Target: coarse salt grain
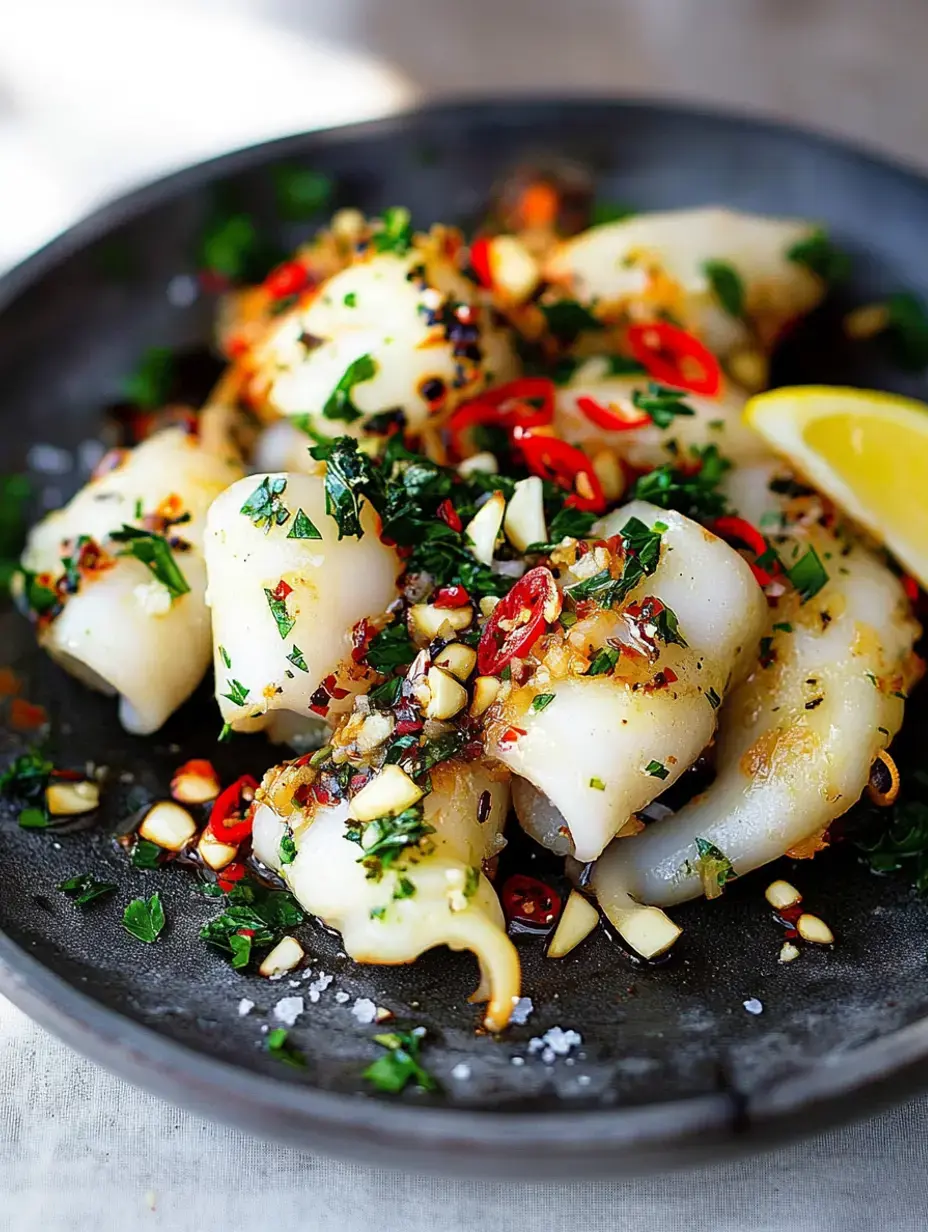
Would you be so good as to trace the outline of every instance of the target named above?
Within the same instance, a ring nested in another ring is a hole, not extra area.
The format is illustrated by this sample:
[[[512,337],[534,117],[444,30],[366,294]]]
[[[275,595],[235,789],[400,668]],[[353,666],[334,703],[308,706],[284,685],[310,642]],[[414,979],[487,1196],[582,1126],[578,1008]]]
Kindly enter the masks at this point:
[[[288,1026],[293,1026],[298,1018],[304,1011],[304,1002],[302,997],[285,997],[276,1004],[273,1011],[274,1017]]]
[[[749,1013],[753,1015],[760,1015],[763,1011],[763,1005],[761,1001],[755,998],[751,998],[743,1002],[743,1008]]]
[[[367,998],[360,998],[355,1000],[351,1010],[352,1014],[359,1023],[364,1024],[371,1024],[376,1020],[377,1008],[374,1002]]]
[[[311,1003],[318,1003],[321,994],[330,986],[334,979],[334,975],[320,972],[316,979],[308,986],[308,993]]]
[[[238,1015],[241,1017],[248,1015],[255,1005],[254,1001],[243,997],[238,1004]]]
[[[542,1062],[547,1065],[552,1065],[558,1056],[566,1056],[572,1048],[583,1044],[582,1036],[577,1032],[571,1029],[565,1030],[558,1026],[550,1028],[542,1037],[536,1037],[529,1041],[529,1052],[533,1054],[540,1053]]]
[[[346,1004],[350,999],[350,994],[342,990],[340,990],[335,993],[334,999],[339,1004]]]
[[[511,1023],[518,1025],[524,1024],[532,1013],[534,1008],[531,997],[522,997],[514,999],[513,1007],[511,1015]]]
[[[463,1081],[469,1079],[471,1075],[471,1069],[469,1065],[463,1062],[456,1065],[451,1072],[451,1076],[455,1079]]]
[[[525,1061],[523,1057],[519,1056],[513,1056],[511,1059],[511,1063],[513,1066],[520,1067],[524,1065]]]

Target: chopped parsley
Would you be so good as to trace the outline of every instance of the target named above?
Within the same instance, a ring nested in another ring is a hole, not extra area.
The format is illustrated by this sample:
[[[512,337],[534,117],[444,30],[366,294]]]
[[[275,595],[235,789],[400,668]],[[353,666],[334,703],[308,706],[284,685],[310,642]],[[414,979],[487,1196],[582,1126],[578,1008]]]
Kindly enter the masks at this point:
[[[362,500],[371,498],[380,491],[380,477],[372,460],[359,450],[357,441],[349,437],[340,437],[328,444],[318,444],[310,450],[312,458],[326,462],[325,488],[327,514],[335,520],[338,530],[338,539],[349,537],[360,538],[363,533],[361,518]]]
[[[680,392],[650,380],[647,392],[637,389],[632,392],[632,403],[636,408],[648,414],[652,421],[658,428],[665,429],[671,425],[676,417],[692,417],[696,413],[684,400],[684,395]]]
[[[710,899],[718,897],[727,883],[735,879],[737,875],[728,857],[717,847],[709,841],[697,836],[694,840],[698,855],[697,870],[703,885],[705,896]]]
[[[163,406],[169,398],[175,379],[174,353],[169,349],[161,347],[152,347],[145,352],[134,373],[122,383],[122,393],[126,400],[143,409],[150,410]]]
[[[410,638],[405,622],[398,619],[378,632],[371,640],[365,653],[365,661],[375,670],[383,674],[388,674],[398,667],[407,667],[416,658],[417,650]]]
[[[18,823],[21,828],[28,829],[46,829],[50,823],[49,817],[46,808],[32,806],[23,809],[19,814]]]
[[[702,449],[696,448],[692,451],[701,463],[699,470],[679,469],[671,464],[661,466],[637,479],[631,492],[632,498],[645,500],[661,508],[675,510],[690,518],[708,520],[714,519],[724,513],[727,507],[726,497],[719,489],[720,482],[731,466],[730,461],[719,453],[715,445],[709,445]]]
[[[163,535],[124,524],[121,530],[111,534],[110,538],[117,542],[127,543],[127,547],[119,554],[133,556],[148,568],[153,575],[170,593],[172,600],[190,592],[190,587],[174,556],[171,546]]]
[[[134,899],[125,909],[123,917],[123,926],[128,933],[144,943],[151,944],[158,938],[165,925],[165,917],[159,893],[157,891],[148,899]]]
[[[237,706],[245,705],[251,690],[235,679],[227,679],[227,686],[229,692],[221,695]]]
[[[790,581],[799,594],[802,604],[813,597],[828,583],[828,574],[814,547],[810,546],[804,554],[791,566],[785,570]]]
[[[294,643],[292,651],[286,658],[294,667],[303,672],[308,672],[308,666],[305,660],[303,653],[298,646]]]
[[[591,662],[587,674],[589,676],[608,675],[612,673],[619,658],[620,653],[617,648],[605,646],[601,648]]]
[[[293,524],[287,536],[288,539],[321,540],[323,535],[300,507],[295,515]]]
[[[295,617],[291,617],[287,610],[286,603],[286,596],[292,590],[288,586],[284,591],[285,583],[281,583],[274,591],[264,587],[264,593],[271,613],[277,626],[279,634],[282,640],[286,639],[296,623]]]
[[[602,324],[590,310],[576,300],[563,299],[552,303],[539,305],[551,334],[561,342],[565,344],[573,343],[582,332],[603,329]]]
[[[411,880],[404,876],[399,876],[392,896],[394,900],[402,900],[414,896],[416,892],[416,886]]]
[[[719,260],[708,260],[703,263],[702,269],[709,281],[713,293],[727,314],[741,320],[745,314],[745,290],[742,278],[730,263]]]
[[[305,922],[305,914],[289,892],[267,889],[252,880],[244,878],[235,884],[226,896],[226,907],[221,914],[206,922],[198,935],[209,944],[229,955],[233,966],[244,967],[251,960],[252,951],[269,949],[289,930]],[[242,940],[248,940],[247,953]]]
[[[288,221],[306,221],[324,210],[330,203],[333,193],[333,184],[331,178],[323,173],[307,168],[285,165],[281,165],[271,169],[277,211],[280,217]]]
[[[426,1033],[425,1027],[417,1027],[410,1031],[398,1031],[374,1036],[374,1041],[388,1051],[363,1071],[363,1077],[381,1091],[391,1093],[399,1093],[411,1082],[423,1090],[434,1091],[438,1089],[438,1082],[422,1065],[419,1060],[421,1042]]]
[[[669,772],[662,762],[655,760],[651,760],[645,768],[645,772],[649,775],[657,778],[661,780],[666,780],[669,776]]]
[[[590,788],[601,792],[604,791],[606,786],[604,781],[598,777],[592,777],[589,781]]]
[[[18,570],[18,556],[21,549],[25,532],[25,506],[31,494],[31,482],[23,475],[0,476],[0,596],[7,591],[13,576]]]
[[[21,829],[44,829],[50,824],[45,795],[49,780],[54,768],[53,763],[39,750],[31,750],[18,756],[0,776],[0,795],[16,799],[24,805],[17,816]]]
[[[553,517],[548,525],[548,542],[530,544],[526,553],[550,552],[560,544],[564,538],[582,539],[589,534],[596,520],[597,515],[565,505]]]
[[[465,898],[470,899],[475,895],[479,887],[480,879],[480,868],[473,866],[469,866],[466,872],[463,890]]]
[[[305,1068],[307,1063],[304,1054],[288,1041],[288,1032],[286,1028],[273,1028],[266,1036],[265,1045],[267,1052],[275,1059],[294,1068]]]
[[[658,637],[666,644],[676,644],[686,648],[687,643],[679,630],[678,618],[671,608],[663,607],[656,617],[655,622]]]
[[[283,477],[271,478],[266,476],[241,507],[240,513],[250,519],[255,527],[268,533],[273,525],[283,525],[290,518],[290,512],[282,502],[281,497],[287,486],[287,480]]]
[[[293,837],[288,833],[281,838],[279,846],[279,858],[282,865],[292,864],[296,857],[297,851]]]
[[[117,888],[116,884],[97,881],[90,873],[83,873],[72,877],[58,884],[56,888],[70,898],[77,907],[84,907],[114,892]]]
[[[789,633],[793,631],[793,625],[788,622],[775,622],[772,627],[774,631],[779,631]]]
[[[408,849],[418,845],[435,829],[425,822],[421,805],[416,805],[395,816],[378,818],[361,825],[352,825],[347,828],[345,838],[361,846],[363,854],[356,861],[365,867],[368,880],[379,881],[385,872],[394,867]]]
[[[357,296],[355,292],[347,292],[343,299],[343,306],[350,308],[355,308],[357,304]]]
[[[402,678],[398,676],[393,676],[371,689],[368,695],[371,705],[379,709],[392,709],[399,699],[402,690],[403,682]]]
[[[375,251],[379,253],[389,252],[404,256],[412,245],[413,235],[410,211],[404,207],[390,207],[382,214],[382,227],[373,233],[372,244]]]
[[[231,669],[231,659],[225,647],[220,644],[218,647],[218,651],[221,659],[224,665],[227,669]]]
[[[130,861],[134,868],[149,870],[158,868],[162,860],[163,849],[153,842],[143,838],[136,838],[131,854]]]
[[[555,699],[554,693],[542,693],[533,698],[530,708],[532,712],[539,713],[548,707]]]
[[[845,280],[850,272],[850,258],[834,246],[823,229],[817,229],[809,236],[797,242],[786,252],[787,260],[803,266],[828,283],[837,283]]]
[[[371,354],[365,354],[354,360],[347,368],[324,405],[322,412],[323,416],[329,419],[352,423],[363,417],[363,413],[356,407],[352,399],[352,391],[356,385],[372,379],[377,374],[377,365]]]
[[[594,598],[604,607],[609,607],[625,598],[645,577],[653,574],[659,564],[663,531],[667,529],[665,524],[658,522],[650,529],[637,517],[631,517],[620,531],[626,554],[621,575],[618,579],[613,578],[609,570],[605,569],[583,581],[567,588],[565,593],[575,602],[582,599]]]

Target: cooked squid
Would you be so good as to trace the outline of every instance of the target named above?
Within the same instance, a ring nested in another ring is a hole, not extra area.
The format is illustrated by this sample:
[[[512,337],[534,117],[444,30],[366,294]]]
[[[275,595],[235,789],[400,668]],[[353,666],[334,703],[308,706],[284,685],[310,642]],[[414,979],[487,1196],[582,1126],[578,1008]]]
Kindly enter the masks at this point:
[[[516,950],[509,938],[497,896],[483,869],[504,845],[501,833],[510,801],[506,776],[478,762],[447,762],[431,768],[431,791],[422,799],[421,820],[430,831],[404,848],[398,859],[382,867],[372,845],[365,845],[365,834],[385,819],[352,824],[348,800],[332,805],[320,805],[309,790],[315,773],[310,766],[297,763],[271,770],[264,781],[254,819],[254,851],[265,864],[279,872],[302,905],[327,925],[340,931],[347,954],[360,963],[410,963],[428,949],[441,945],[473,951],[480,964],[481,986],[474,998],[488,1001],[484,1024],[494,1032],[506,1026],[520,989],[520,968]],[[296,853],[290,864],[281,860],[281,842],[291,836]],[[302,808],[295,800],[308,799]]]
[[[495,756],[537,791],[516,787],[515,800],[522,824],[539,841],[557,851],[571,850],[579,861],[594,860],[639,811],[681,775],[710,742],[716,725],[716,709],[729,686],[750,668],[765,623],[766,601],[744,560],[726,544],[684,516],[636,500],[611,514],[596,528],[603,537],[617,534],[634,518],[651,528],[664,527],[658,568],[626,595],[621,611],[613,609],[575,624],[564,639],[575,651],[598,649],[607,642],[621,648],[612,674],[555,675],[543,665],[528,688],[513,691],[490,728],[490,746]],[[678,639],[662,641],[653,636],[645,653],[634,607],[650,596],[677,616]],[[536,693],[553,694],[553,700],[538,711],[532,704]]]
[[[608,412],[616,412],[623,417],[641,416],[631,400],[635,391],[647,389],[647,376],[609,376],[609,358],[598,356],[585,361],[566,384],[558,389],[555,401],[555,420],[558,431],[566,440],[589,448],[598,444],[607,445],[634,468],[647,471],[673,460],[690,458],[694,449],[701,450],[713,445],[734,464],[746,464],[766,458],[769,452],[761,437],[741,420],[746,394],[729,382],[719,397],[712,398],[681,391],[681,400],[692,415],[677,415],[665,429],[650,421],[634,429],[626,426],[614,431],[594,422],[582,409],[584,399],[590,399]]]
[[[212,620],[216,693],[223,720],[238,732],[269,729],[279,738],[291,730],[293,719],[327,718],[351,707],[352,695],[371,681],[351,656],[353,631],[364,619],[380,617],[396,596],[395,580],[402,567],[394,551],[379,541],[377,518],[367,504],[362,507],[362,537],[339,539],[337,523],[327,514],[324,477],[293,474],[259,474],[240,480],[220,495],[209,510],[204,545]]]
[[[798,244],[815,236],[815,228],[805,221],[757,216],[717,207],[705,207],[643,214],[590,229],[564,242],[551,254],[544,271],[547,278],[608,322],[630,312],[633,319],[646,320],[667,311],[685,328],[698,334],[712,351],[724,356],[753,342],[751,329],[764,347],[772,346],[788,321],[811,310],[824,295],[824,283],[802,263],[788,256]],[[743,289],[743,304],[735,314],[719,301],[706,267],[713,262],[730,267]]]
[[[655,822],[635,838],[614,843],[597,865],[593,881],[598,894],[620,909],[632,900],[665,907],[700,895],[717,896],[725,883],[790,851],[810,855],[823,844],[829,825],[860,798],[876,755],[889,744],[902,723],[905,691],[915,676],[914,643],[920,632],[898,579],[872,551],[855,540],[846,528],[834,532],[820,524],[821,504],[816,496],[780,501],[768,491],[769,467],[737,471],[728,484],[733,503],[755,523],[787,519],[774,541],[787,566],[814,547],[829,576],[825,585],[804,603],[794,587],[786,587],[771,609],[765,653],[748,678],[724,701],[716,744],[717,776],[711,787],[674,815]],[[792,521],[796,504],[804,511]]]
[[[215,496],[238,477],[241,468],[208,452],[181,429],[170,429],[104,460],[104,468],[65,507],[48,515],[30,534],[22,559],[25,581],[21,597],[36,618],[39,643],[65,669],[95,689],[120,695],[120,721],[135,735],[156,731],[195,689],[210,663],[210,633],[202,543],[206,511]]]
[[[247,359],[250,372],[247,388],[249,403],[266,416],[305,416],[310,426],[323,433],[355,434],[377,415],[405,423],[414,433],[422,430],[431,415],[445,411],[486,386],[506,380],[515,373],[515,361],[508,334],[494,324],[490,309],[481,305],[475,285],[462,277],[437,238],[419,236],[409,247],[379,252],[372,245],[290,310],[283,313]]]

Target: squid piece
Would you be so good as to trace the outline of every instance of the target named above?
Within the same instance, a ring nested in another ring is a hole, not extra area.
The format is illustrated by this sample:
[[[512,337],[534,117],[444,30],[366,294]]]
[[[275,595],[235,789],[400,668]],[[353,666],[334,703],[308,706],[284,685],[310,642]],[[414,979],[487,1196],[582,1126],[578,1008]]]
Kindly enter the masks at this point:
[[[389,964],[410,963],[427,950],[442,945],[474,952],[480,965],[481,984],[473,1000],[488,1000],[484,1022],[489,1031],[504,1029],[520,992],[520,967],[495,890],[482,870],[503,848],[502,831],[510,801],[507,777],[479,762],[448,762],[431,769],[432,790],[422,801],[422,823],[432,829],[418,842],[411,842],[396,861],[379,870],[376,857],[365,859],[364,825],[352,827],[348,801],[322,806],[300,785],[311,784],[315,771],[299,762],[270,770],[262,785],[254,818],[254,851],[265,864],[279,872],[301,904],[325,924],[341,933],[346,952],[357,962]],[[281,862],[281,840],[290,835],[297,851],[291,863]],[[304,809],[294,803],[294,794],[311,801]]]
[[[207,451],[181,429],[169,429],[150,438],[135,448],[108,456],[101,471],[64,508],[49,515],[30,533],[22,559],[25,580],[20,596],[35,617],[39,642],[58,663],[93,689],[120,695],[119,718],[128,732],[143,735],[155,732],[195,689],[210,664],[210,622],[205,600],[206,576],[202,547],[206,511],[214,498],[240,476],[242,468]]]
[[[920,633],[898,579],[873,552],[853,540],[845,529],[835,534],[821,526],[819,497],[798,498],[809,507],[804,517],[775,537],[781,558],[789,563],[814,546],[829,575],[826,585],[804,603],[794,588],[785,589],[770,614],[769,646],[749,677],[730,694],[723,707],[716,746],[718,774],[710,788],[672,816],[656,822],[632,840],[614,843],[597,865],[593,881],[596,892],[618,907],[633,901],[665,907],[704,894],[715,898],[727,882],[791,851],[808,855],[822,847],[828,826],[860,797],[878,752],[888,746],[903,720],[905,688],[918,676],[912,647]],[[728,493],[741,512],[757,523],[765,513],[776,517],[790,507],[768,491],[769,467],[733,474]]]
[[[746,394],[729,381],[720,397],[712,398],[681,391],[681,400],[695,413],[690,416],[676,416],[667,428],[661,428],[650,422],[640,427],[611,431],[593,422],[581,409],[581,399],[592,399],[598,406],[630,418],[641,415],[632,402],[633,392],[647,388],[647,376],[608,376],[609,359],[594,356],[577,369],[568,383],[558,388],[555,400],[556,425],[559,435],[570,442],[584,446],[607,445],[635,469],[650,470],[672,460],[679,455],[686,459],[692,450],[715,445],[723,455],[735,464],[750,464],[769,457],[769,450],[760,435],[742,421]]]
[[[490,748],[494,756],[537,790],[532,793],[517,783],[514,794],[521,823],[542,844],[560,852],[571,850],[579,861],[594,860],[639,811],[677,779],[709,744],[716,726],[716,710],[730,683],[742,677],[753,662],[766,617],[765,599],[745,561],[723,541],[682,515],[637,500],[608,516],[595,530],[604,537],[617,534],[634,517],[650,528],[664,526],[658,567],[628,594],[621,611],[600,612],[593,636],[623,648],[612,674],[552,676],[511,694],[490,726]],[[649,597],[656,598],[677,617],[679,640],[653,641],[654,653],[643,660],[629,608]],[[565,636],[572,645],[588,636],[581,620]],[[538,711],[531,702],[538,692],[553,694],[553,700]]]
[[[797,245],[814,237],[817,229],[805,221],[757,216],[714,206],[643,214],[590,229],[558,246],[545,267],[546,278],[606,320],[615,320],[629,310],[636,319],[648,319],[666,310],[685,328],[699,336],[712,351],[723,356],[751,342],[750,324],[764,347],[771,347],[789,321],[812,310],[824,295],[825,284],[803,264],[787,256]],[[706,269],[706,262],[720,262],[732,268],[744,289],[743,315],[731,315],[718,300]]]
[[[293,727],[292,717],[327,717],[352,706],[352,695],[364,686],[365,670],[351,659],[353,629],[366,618],[380,616],[396,597],[396,579],[403,567],[395,552],[380,541],[378,519],[366,502],[361,515],[362,537],[338,539],[338,525],[326,512],[324,479],[322,475],[260,474],[245,478],[225,490],[209,509],[204,544],[212,619],[217,701],[224,721],[239,732],[271,729],[274,736],[282,739]],[[325,680],[338,671],[338,682],[321,703],[316,695]]]
[[[509,335],[494,324],[490,309],[480,303],[475,285],[463,278],[438,242],[421,236],[404,252],[376,252],[372,245],[349,266],[322,283],[308,298],[281,316],[250,355],[247,394],[250,404],[266,417],[303,415],[318,432],[359,435],[374,416],[402,415],[409,430],[419,433],[433,414],[446,411],[490,384],[508,380],[518,371]]]

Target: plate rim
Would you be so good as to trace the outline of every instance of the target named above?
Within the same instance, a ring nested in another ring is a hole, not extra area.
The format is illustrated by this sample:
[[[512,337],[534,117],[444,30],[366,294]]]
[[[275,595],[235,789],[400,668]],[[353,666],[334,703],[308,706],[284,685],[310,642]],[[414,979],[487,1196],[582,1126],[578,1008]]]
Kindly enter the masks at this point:
[[[527,1177],[627,1176],[755,1150],[867,1115],[928,1087],[928,1017],[846,1052],[828,1054],[749,1098],[722,1083],[714,1093],[653,1104],[579,1109],[564,1107],[541,1113],[425,1106],[325,1091],[238,1068],[185,1045],[89,997],[0,930],[0,990],[32,1019],[105,1068],[165,1099],[270,1138],[379,1165],[486,1176]],[[78,251],[144,212],[221,178],[295,154],[392,133],[428,119],[478,123],[503,109],[513,118],[528,120],[554,107],[564,111],[680,117],[724,127],[771,134],[850,156],[928,190],[928,172],[834,134],[769,117],[672,100],[594,95],[519,94],[477,99],[447,99],[371,120],[291,134],[231,150],[172,171],[102,203],[0,276],[0,313],[14,308],[18,297]]]

